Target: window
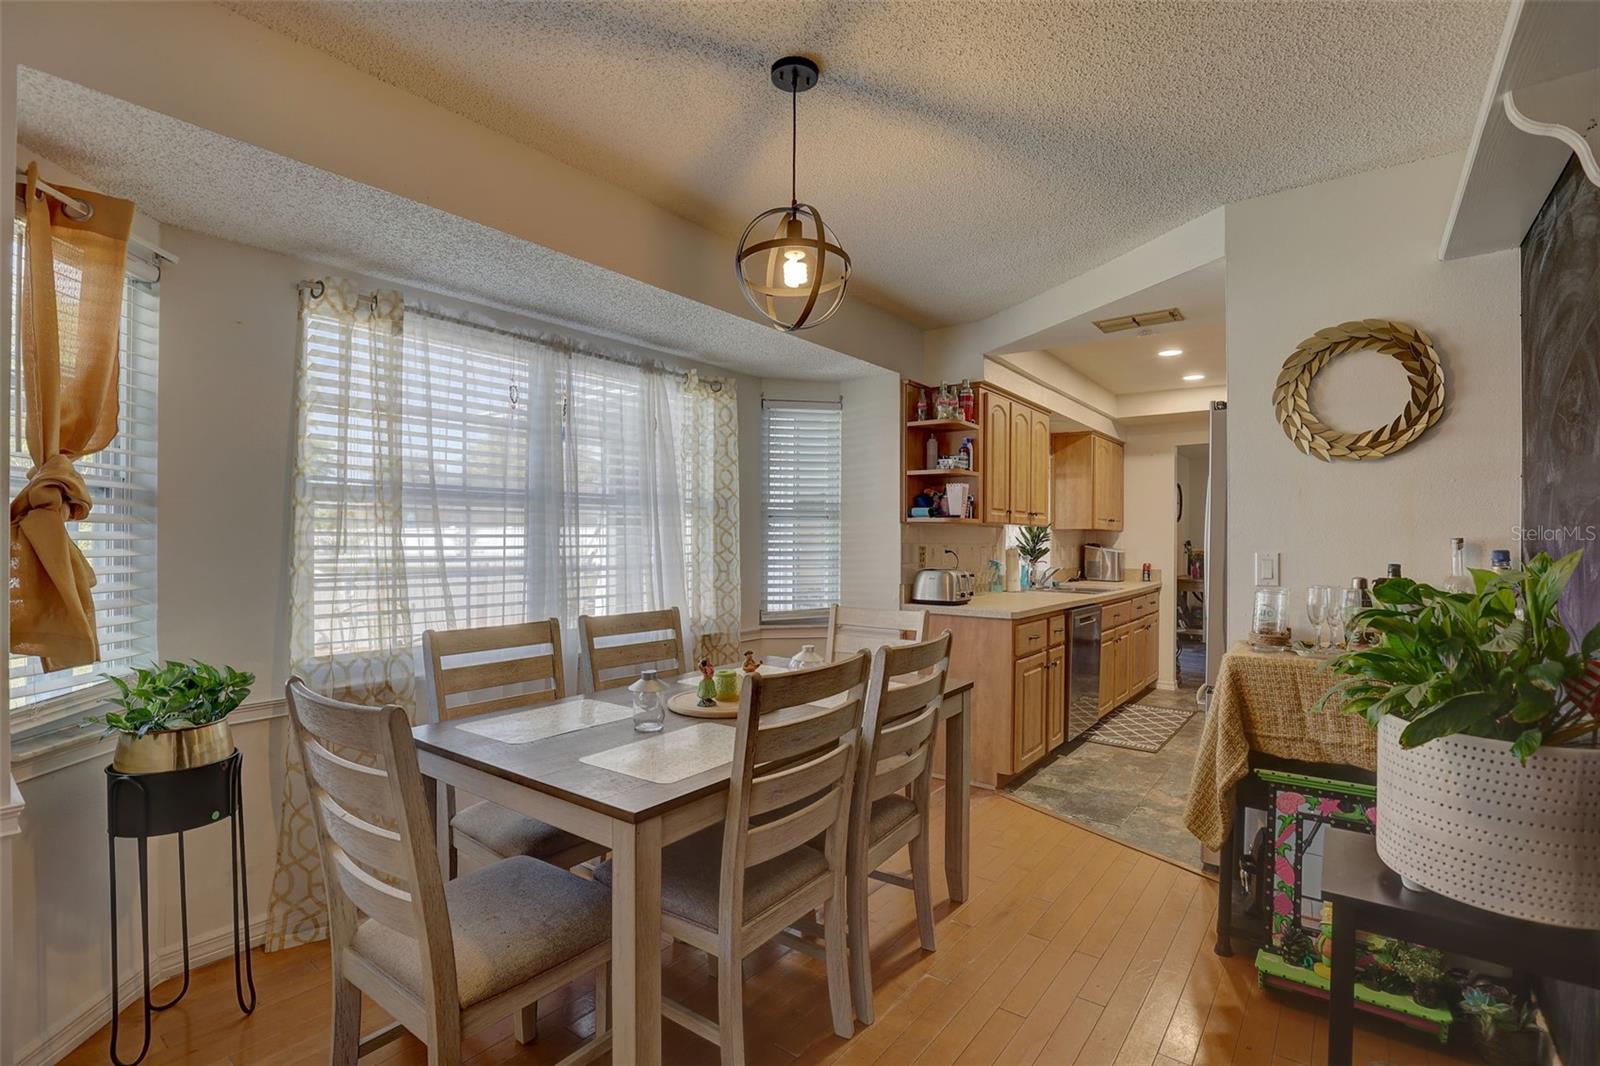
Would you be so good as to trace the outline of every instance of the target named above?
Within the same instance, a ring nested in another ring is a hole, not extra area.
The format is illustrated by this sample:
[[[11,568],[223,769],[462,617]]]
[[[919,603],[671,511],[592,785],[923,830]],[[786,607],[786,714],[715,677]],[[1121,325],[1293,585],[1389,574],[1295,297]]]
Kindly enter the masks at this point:
[[[761,621],[794,622],[817,620],[839,598],[841,555],[841,405],[837,402],[806,402],[763,399],[763,584]]]
[[[555,616],[572,632],[579,614],[606,614],[661,608],[685,600],[683,491],[673,453],[674,372],[587,354],[407,308],[397,361],[391,344],[330,315],[310,314],[304,323],[302,505],[312,530],[313,657],[329,658],[413,645],[427,629],[496,625]],[[392,441],[399,441],[397,469],[379,470]],[[382,498],[397,479],[398,501]],[[390,529],[397,511],[399,547]]]
[[[120,408],[118,434],[106,449],[75,464],[90,488],[93,508],[87,519],[67,527],[96,574],[94,598],[102,662],[43,674],[37,657],[10,656],[9,691],[14,729],[36,726],[55,718],[78,714],[104,696],[104,676],[125,673],[156,658],[156,539],[158,288],[130,276],[126,279],[121,327]],[[11,376],[10,496],[24,488],[32,461],[28,454],[19,376],[21,284],[24,224],[16,222],[12,251],[13,303]],[[57,263],[58,292],[69,292],[77,277],[69,264]]]

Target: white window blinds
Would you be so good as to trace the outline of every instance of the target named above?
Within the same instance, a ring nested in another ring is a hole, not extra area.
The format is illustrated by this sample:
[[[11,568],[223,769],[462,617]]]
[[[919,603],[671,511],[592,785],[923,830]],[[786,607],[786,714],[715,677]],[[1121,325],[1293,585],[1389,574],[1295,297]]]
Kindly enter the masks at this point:
[[[75,464],[91,491],[92,511],[85,521],[68,524],[68,529],[97,576],[93,596],[103,661],[44,674],[37,658],[12,655],[9,660],[9,689],[13,728],[27,728],[57,717],[81,712],[104,693],[87,691],[109,674],[125,674],[156,659],[156,539],[158,288],[130,276],[126,279],[121,330],[120,407],[118,433],[106,449]],[[25,416],[20,385],[20,325],[23,225],[16,223],[12,248],[13,305],[10,372],[10,497],[24,488],[32,462],[27,450]],[[77,279],[69,265],[56,263],[58,291],[70,292]]]
[[[841,405],[837,402],[783,401],[763,398],[763,580],[762,621],[798,621],[813,618],[838,601],[841,560]]]

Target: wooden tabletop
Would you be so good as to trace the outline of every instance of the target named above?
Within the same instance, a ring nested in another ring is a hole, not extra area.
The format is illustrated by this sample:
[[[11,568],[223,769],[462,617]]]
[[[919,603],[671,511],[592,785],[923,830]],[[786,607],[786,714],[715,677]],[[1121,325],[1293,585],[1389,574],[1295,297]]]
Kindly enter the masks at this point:
[[[412,733],[419,750],[469,766],[516,785],[542,792],[622,821],[641,822],[728,787],[730,771],[728,764],[669,784],[655,783],[583,763],[581,758],[638,741],[645,735],[634,730],[630,719],[598,725],[528,743],[506,743],[460,728],[462,722],[481,722],[525,712],[514,709],[490,715],[415,726]],[[541,710],[588,700],[628,706],[633,698],[625,688],[587,696],[577,696],[558,703],[539,705]],[[667,711],[664,734],[707,722]],[[949,680],[946,697],[971,689],[970,681]],[[675,690],[691,690],[692,684],[679,681]],[[732,729],[732,719],[721,723]],[[698,674],[684,676],[698,680]]]

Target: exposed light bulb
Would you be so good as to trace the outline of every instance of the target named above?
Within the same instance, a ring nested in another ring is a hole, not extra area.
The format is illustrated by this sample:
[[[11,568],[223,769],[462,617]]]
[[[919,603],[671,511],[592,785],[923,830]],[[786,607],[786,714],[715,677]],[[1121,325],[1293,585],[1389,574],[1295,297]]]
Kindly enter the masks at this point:
[[[799,288],[807,285],[809,280],[804,250],[791,249],[784,252],[784,262],[782,266],[782,276],[784,285],[791,288]]]
[[[1202,373],[1183,374],[1183,381],[1197,381],[1204,380],[1205,375]]]
[[[1182,348],[1170,348],[1158,351],[1158,356],[1166,358],[1175,357],[1183,354]]]

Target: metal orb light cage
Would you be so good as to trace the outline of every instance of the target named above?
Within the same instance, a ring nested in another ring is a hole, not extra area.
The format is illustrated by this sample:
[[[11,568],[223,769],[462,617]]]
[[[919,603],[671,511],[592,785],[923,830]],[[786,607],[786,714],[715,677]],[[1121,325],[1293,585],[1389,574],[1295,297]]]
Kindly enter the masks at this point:
[[[735,271],[741,291],[752,307],[777,329],[787,333],[809,328],[828,320],[842,305],[851,272],[851,260],[815,207],[797,200],[797,96],[815,86],[821,74],[816,63],[806,57],[790,56],[776,61],[771,68],[772,84],[791,96],[791,204],[761,212],[747,225],[736,252]]]

